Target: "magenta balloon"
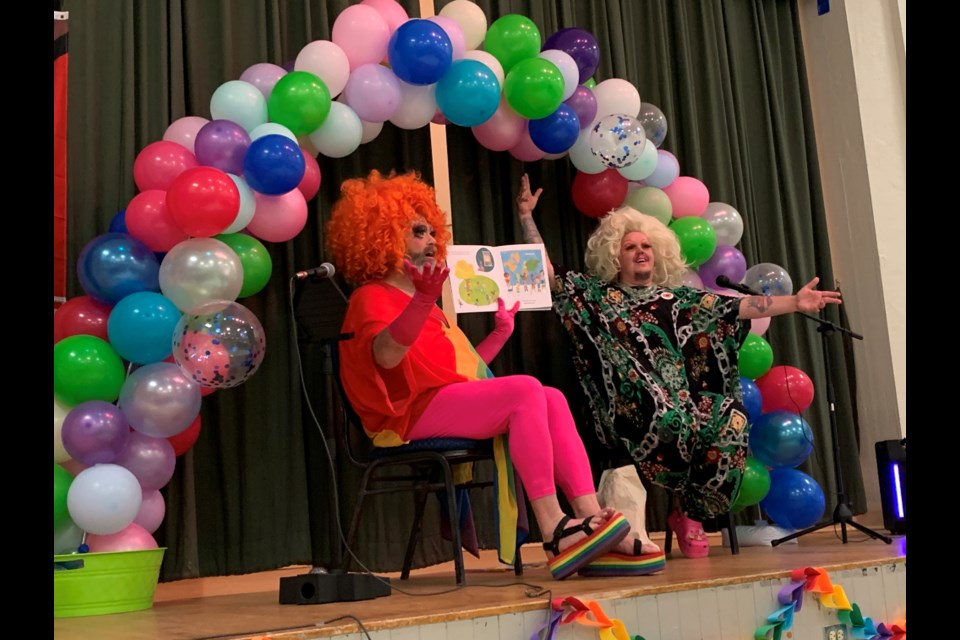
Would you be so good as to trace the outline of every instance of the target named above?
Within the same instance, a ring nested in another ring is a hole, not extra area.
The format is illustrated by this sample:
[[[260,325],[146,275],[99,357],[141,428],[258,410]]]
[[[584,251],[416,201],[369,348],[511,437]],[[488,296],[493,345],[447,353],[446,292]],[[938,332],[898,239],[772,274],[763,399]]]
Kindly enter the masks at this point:
[[[176,455],[171,443],[164,438],[155,438],[136,432],[132,432],[127,446],[116,458],[113,463],[128,469],[137,479],[144,492],[158,490],[167,484],[173,476],[176,462]]]
[[[557,49],[568,53],[575,61],[579,70],[579,83],[581,84],[588,80],[595,72],[599,66],[600,52],[598,41],[590,32],[580,28],[563,28],[552,35],[544,42],[541,50]]]
[[[744,277],[746,270],[746,260],[742,253],[734,247],[724,246],[718,246],[711,257],[697,269],[704,285],[714,290],[720,286],[716,282],[717,276],[724,275],[734,282],[738,282]]]
[[[597,108],[597,103],[596,98],[592,90],[580,84],[574,92],[564,103],[573,109],[579,120],[581,130],[590,126],[596,116]]]
[[[75,405],[62,422],[61,435],[64,448],[71,458],[85,465],[112,462],[127,446],[130,435],[130,428],[126,418],[117,405],[99,400],[92,400]]]
[[[244,157],[251,142],[250,136],[242,126],[232,121],[220,119],[209,122],[198,131],[194,143],[197,162],[203,166],[210,166],[235,175],[243,175]]]

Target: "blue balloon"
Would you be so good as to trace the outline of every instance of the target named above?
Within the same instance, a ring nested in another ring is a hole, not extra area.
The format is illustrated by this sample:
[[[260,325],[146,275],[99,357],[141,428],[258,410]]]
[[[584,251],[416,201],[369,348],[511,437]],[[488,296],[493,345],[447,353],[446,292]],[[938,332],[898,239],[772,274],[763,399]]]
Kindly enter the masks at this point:
[[[773,467],[795,467],[807,459],[813,448],[813,435],[810,426],[798,415],[785,411],[777,411],[761,415],[751,426],[749,436],[749,447],[754,456],[765,465]]]
[[[826,500],[822,489],[812,477],[796,469],[784,468],[775,468],[770,471],[770,489],[765,498],[760,501],[760,506],[777,525],[789,529],[801,529],[812,526],[820,520],[825,510]]]
[[[148,364],[161,361],[171,354],[174,332],[182,314],[173,302],[159,293],[143,291],[128,295],[118,302],[111,311],[107,325],[109,341],[119,355],[127,361],[139,364]]]
[[[306,165],[302,151],[296,142],[285,136],[277,134],[268,134],[253,141],[247,149],[243,162],[243,175],[251,189],[265,195],[282,195],[296,188],[304,177]]]
[[[748,414],[749,423],[753,423],[762,415],[762,395],[759,388],[753,380],[744,376],[740,376],[743,401]]]
[[[108,228],[108,232],[113,233],[129,233],[125,221],[125,209],[121,209],[111,220]]]
[[[82,249],[77,262],[77,273],[80,285],[86,294],[99,301],[113,305],[128,295],[141,291],[159,291],[159,263],[155,255],[145,243],[127,234],[109,233],[92,238]]]
[[[532,141],[536,147],[547,153],[561,153],[570,149],[577,140],[580,132],[580,121],[573,109],[568,104],[561,104],[552,114],[544,118],[530,120],[528,124],[528,130]]]
[[[441,113],[451,122],[459,126],[468,127],[477,126],[490,119],[499,106],[501,89],[500,84],[492,70],[481,62],[469,59],[461,59],[452,63],[448,71],[436,85],[436,100]]]
[[[422,19],[411,19],[400,25],[390,38],[387,51],[389,63],[396,76],[402,81],[415,85],[425,85],[434,84],[442,78],[452,64],[453,47],[448,34],[435,22]]]

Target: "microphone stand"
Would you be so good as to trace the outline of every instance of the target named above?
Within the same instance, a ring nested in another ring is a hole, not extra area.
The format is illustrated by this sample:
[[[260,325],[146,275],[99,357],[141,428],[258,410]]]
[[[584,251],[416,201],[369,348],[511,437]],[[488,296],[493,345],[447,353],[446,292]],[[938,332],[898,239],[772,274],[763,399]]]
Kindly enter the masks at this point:
[[[798,311],[794,313],[819,323],[817,330],[821,337],[822,350],[826,374],[826,390],[829,412],[829,418],[834,464],[834,472],[837,489],[837,504],[831,519],[772,541],[771,546],[775,547],[785,542],[819,530],[831,525],[840,525],[842,544],[848,543],[847,530],[848,525],[874,539],[880,540],[888,544],[892,544],[891,538],[854,521],[852,510],[846,498],[840,459],[840,451],[835,404],[835,392],[832,379],[832,371],[827,340],[836,332],[841,332],[856,340],[864,340],[862,335],[840,326],[822,317]],[[763,295],[742,284],[728,282],[719,284],[748,295]]]

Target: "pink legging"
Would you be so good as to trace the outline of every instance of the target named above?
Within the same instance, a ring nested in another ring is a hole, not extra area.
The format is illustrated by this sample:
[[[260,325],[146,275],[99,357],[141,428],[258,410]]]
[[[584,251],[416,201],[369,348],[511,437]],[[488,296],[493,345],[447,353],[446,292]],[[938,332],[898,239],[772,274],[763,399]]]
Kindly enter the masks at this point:
[[[507,432],[511,458],[530,500],[555,494],[559,484],[568,500],[595,493],[587,454],[578,433],[566,399],[558,389],[543,386],[536,378],[525,375],[508,376],[451,384],[442,388],[406,436],[411,440],[439,437],[456,437],[484,440]]]

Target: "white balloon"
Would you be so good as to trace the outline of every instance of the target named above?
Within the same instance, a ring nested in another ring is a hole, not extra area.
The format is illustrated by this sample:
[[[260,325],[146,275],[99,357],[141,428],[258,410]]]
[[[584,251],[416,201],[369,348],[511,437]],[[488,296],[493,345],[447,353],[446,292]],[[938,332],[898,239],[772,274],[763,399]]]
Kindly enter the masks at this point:
[[[480,62],[485,65],[493,72],[497,79],[500,86],[504,86],[505,74],[502,65],[496,57],[486,51],[480,50],[469,50],[464,55],[464,59],[471,59]]]
[[[98,534],[109,534],[118,532],[133,522],[139,510],[142,499],[142,491],[135,475],[125,468],[114,464],[99,464],[82,471],[75,477],[69,488],[67,500],[69,514],[76,526],[89,533]]]
[[[231,80],[220,85],[213,93],[210,103],[211,118],[215,120],[221,119],[233,121],[241,126],[248,132],[268,120],[267,102],[262,92],[254,85],[241,80]]]
[[[488,25],[486,16],[479,6],[469,0],[454,0],[447,4],[439,11],[439,15],[451,18],[459,24],[464,36],[465,45],[468,50],[477,48],[484,40]]]
[[[437,106],[435,95],[435,84],[419,86],[410,84],[400,81],[401,99],[399,106],[389,120],[393,124],[399,128],[407,130],[419,129],[430,123],[436,112]]]
[[[348,155],[357,149],[361,142],[363,131],[361,122],[354,110],[347,105],[340,102],[332,102],[329,114],[321,126],[309,134],[310,139],[321,155],[332,158],[339,158]]]
[[[638,90],[628,81],[616,78],[612,78],[600,82],[592,89],[597,102],[597,112],[591,127],[604,117],[613,114],[618,114],[635,117],[639,114],[642,104]]]
[[[562,100],[566,100],[572,96],[579,84],[579,69],[575,60],[567,52],[557,49],[550,49],[541,52],[539,57],[547,60],[555,64],[560,71],[564,79],[564,88]]]
[[[325,84],[332,98],[338,96],[343,90],[350,74],[350,65],[346,54],[340,46],[330,41],[324,40],[316,40],[303,47],[295,60],[294,69],[310,72],[319,77]]]
[[[289,128],[277,123],[268,122],[255,127],[249,134],[252,141],[257,139],[266,135],[281,135],[290,139],[299,144],[297,137]]]
[[[383,129],[384,123],[382,122],[369,122],[361,120],[362,131],[361,144],[365,144],[377,138]]]
[[[721,202],[710,202],[701,215],[713,228],[716,233],[718,245],[729,246],[734,246],[741,240],[744,229],[742,218],[738,211],[728,204]]]
[[[236,233],[242,230],[248,225],[254,214],[256,203],[253,191],[247,184],[244,179],[232,174],[226,173],[236,185],[240,195],[240,205],[238,213],[234,221],[221,233],[226,234]]]
[[[228,245],[217,239],[196,237],[184,240],[173,247],[164,257],[159,270],[159,282],[162,293],[182,311],[188,313],[208,302],[220,300],[235,301],[242,287],[243,271],[239,257]]]
[[[577,140],[569,151],[570,160],[575,167],[581,172],[591,174],[597,174],[609,168],[602,163],[598,157],[592,152],[590,137],[592,133],[591,128],[581,130]]]

